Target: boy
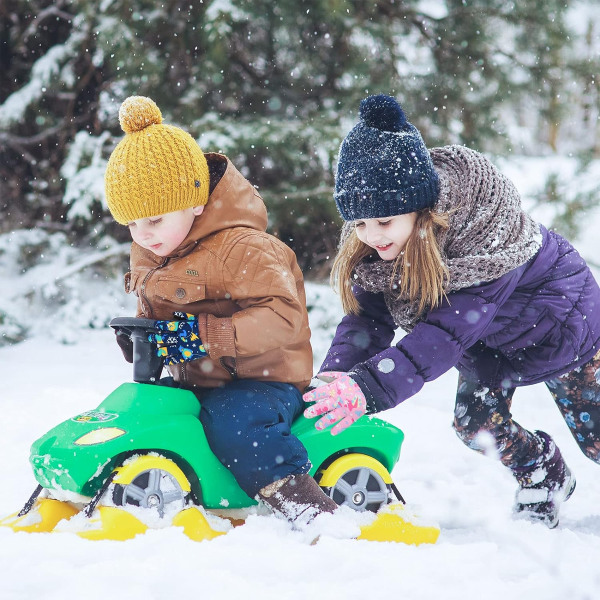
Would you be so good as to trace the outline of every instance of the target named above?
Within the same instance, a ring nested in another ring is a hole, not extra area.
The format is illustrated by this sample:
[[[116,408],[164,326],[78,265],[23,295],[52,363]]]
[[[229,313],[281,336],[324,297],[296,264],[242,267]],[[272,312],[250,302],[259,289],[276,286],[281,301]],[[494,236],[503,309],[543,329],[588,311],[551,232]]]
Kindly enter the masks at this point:
[[[176,385],[194,390],[201,402],[201,420],[212,450],[249,496],[259,498],[293,523],[305,525],[321,513],[331,513],[338,507],[308,474],[310,466],[305,448],[290,432],[290,425],[303,409],[302,392],[312,377],[312,354],[302,275],[292,250],[265,232],[267,221],[266,207],[258,193],[224,155],[203,153],[191,136],[179,128],[162,124],[162,113],[150,98],[130,97],[120,106],[119,119],[126,136],[116,147],[108,162],[105,180],[107,204],[115,220],[129,227],[132,236],[131,269],[126,278],[126,290],[138,296],[137,315],[157,320],[164,333],[155,338]],[[120,346],[131,361],[131,349],[119,335]]]

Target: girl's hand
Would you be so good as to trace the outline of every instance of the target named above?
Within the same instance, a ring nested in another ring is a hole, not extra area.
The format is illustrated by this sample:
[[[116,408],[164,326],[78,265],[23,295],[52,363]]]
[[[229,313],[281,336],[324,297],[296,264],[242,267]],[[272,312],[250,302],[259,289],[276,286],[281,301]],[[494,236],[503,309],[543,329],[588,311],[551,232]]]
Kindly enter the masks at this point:
[[[365,396],[356,382],[346,374],[338,372],[326,372],[318,374],[318,378],[330,382],[303,395],[304,402],[315,402],[304,411],[304,416],[308,418],[325,415],[315,423],[316,429],[321,430],[335,423],[331,431],[331,435],[337,435],[366,413],[367,404]]]

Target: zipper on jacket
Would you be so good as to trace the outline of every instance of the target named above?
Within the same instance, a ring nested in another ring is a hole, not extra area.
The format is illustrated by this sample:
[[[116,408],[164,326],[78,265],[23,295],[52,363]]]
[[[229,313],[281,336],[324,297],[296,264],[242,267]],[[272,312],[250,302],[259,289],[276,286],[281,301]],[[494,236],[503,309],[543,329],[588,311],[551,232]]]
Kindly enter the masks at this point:
[[[151,305],[145,293],[146,289],[146,283],[153,273],[159,269],[164,267],[168,263],[169,259],[167,256],[162,263],[149,271],[144,278],[140,287],[140,292],[143,303],[147,306],[149,314],[145,315],[149,318],[153,318],[153,310]]]
[[[219,361],[221,365],[231,376],[234,380],[238,378],[237,371],[235,365],[230,365],[226,364],[225,360],[225,357],[220,357]]]

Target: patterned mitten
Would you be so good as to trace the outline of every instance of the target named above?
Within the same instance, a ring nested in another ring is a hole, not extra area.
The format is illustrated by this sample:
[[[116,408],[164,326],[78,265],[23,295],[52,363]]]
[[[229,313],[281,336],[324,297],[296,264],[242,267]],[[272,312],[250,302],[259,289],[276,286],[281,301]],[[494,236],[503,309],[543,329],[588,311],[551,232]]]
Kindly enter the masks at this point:
[[[320,379],[330,380],[330,382],[303,395],[304,402],[315,402],[303,412],[307,418],[325,415],[314,424],[318,430],[322,430],[331,425],[335,424],[331,431],[331,435],[337,435],[366,413],[367,407],[366,398],[358,385],[349,375],[338,372],[325,372],[318,375]]]
[[[170,321],[157,320],[155,324],[159,332],[150,334],[148,340],[157,343],[157,355],[163,357],[167,366],[200,358],[208,354],[205,349],[199,335],[197,317],[191,314],[174,311],[173,316],[178,320]]]

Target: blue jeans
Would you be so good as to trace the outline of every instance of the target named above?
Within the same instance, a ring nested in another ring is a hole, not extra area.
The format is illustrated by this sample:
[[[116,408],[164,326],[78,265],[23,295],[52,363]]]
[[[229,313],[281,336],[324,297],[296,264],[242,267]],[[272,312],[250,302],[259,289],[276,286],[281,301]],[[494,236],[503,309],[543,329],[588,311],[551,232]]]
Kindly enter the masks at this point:
[[[307,473],[310,468],[307,452],[300,440],[290,433],[291,424],[304,408],[302,396],[298,389],[288,383],[266,382],[247,380],[237,380],[219,388],[209,389],[194,388],[194,392],[200,400],[201,406],[200,418],[210,447],[221,463],[231,471],[241,488],[252,498],[266,485],[292,474]]]

